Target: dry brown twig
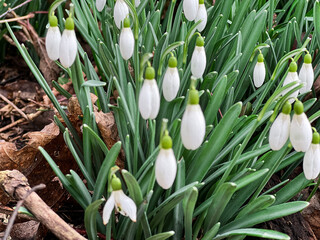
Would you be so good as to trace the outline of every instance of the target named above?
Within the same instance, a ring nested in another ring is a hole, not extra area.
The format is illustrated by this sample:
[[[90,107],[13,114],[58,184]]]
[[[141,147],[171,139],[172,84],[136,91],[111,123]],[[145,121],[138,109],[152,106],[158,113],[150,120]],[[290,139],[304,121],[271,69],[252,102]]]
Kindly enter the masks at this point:
[[[9,196],[18,200],[23,200],[25,197],[24,204],[33,214],[38,220],[55,234],[59,239],[66,240],[83,240],[87,239],[82,236],[59,217],[35,192],[31,192],[29,196],[25,198],[26,195],[31,189],[28,182],[26,177],[23,174],[16,170],[11,171],[7,170],[8,171],[0,171],[0,185]]]

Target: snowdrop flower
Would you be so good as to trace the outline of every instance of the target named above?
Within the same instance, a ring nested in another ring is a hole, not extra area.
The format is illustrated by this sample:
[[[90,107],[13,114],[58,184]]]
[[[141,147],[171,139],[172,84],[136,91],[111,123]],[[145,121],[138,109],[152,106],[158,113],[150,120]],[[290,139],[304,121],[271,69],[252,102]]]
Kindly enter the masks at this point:
[[[300,70],[299,74],[299,78],[304,85],[299,91],[301,93],[305,93],[311,90],[312,84],[313,86],[314,77],[314,73],[312,65],[312,58],[310,54],[308,54],[310,53],[306,54],[304,58],[304,62]]]
[[[74,22],[72,18],[68,17],[66,20],[65,25],[65,29],[63,32],[60,44],[59,55],[60,61],[63,66],[67,68],[71,66],[73,63],[76,57],[77,51],[77,41],[74,29]]]
[[[284,86],[291,83],[296,81],[298,82],[297,84],[301,83],[300,82],[297,72],[297,66],[296,62],[292,61],[290,64],[289,69],[289,71],[284,81],[283,86]],[[292,103],[294,102],[294,97],[295,99],[298,95],[299,90],[298,92],[298,90],[294,92],[288,97],[290,97],[289,102]],[[297,86],[295,85],[287,89],[282,92],[282,95],[284,95],[291,90]]]
[[[174,153],[172,149],[172,140],[170,136],[168,135],[168,131],[166,131],[164,136],[161,141],[160,146],[160,151],[157,157],[155,165],[155,173],[156,179],[159,185],[164,189],[169,189],[172,185],[175,179],[177,170],[176,157],[175,159]]]
[[[312,142],[309,148],[305,154],[303,161],[303,169],[305,177],[309,180],[317,178],[320,172],[320,147],[319,143],[320,141],[320,137],[319,133],[315,132],[313,134]]]
[[[200,32],[202,32],[204,29],[206,25],[207,21],[207,12],[204,4],[204,0],[199,0],[199,7],[197,13],[197,15],[195,19],[195,22],[198,22],[200,20],[202,21],[197,26],[197,30]]]
[[[99,12],[101,12],[105,6],[106,4],[106,0],[96,0],[96,7]]]
[[[199,104],[199,94],[197,90],[192,86],[189,92],[188,104],[182,118],[181,125],[181,136],[182,142],[185,148],[190,150],[194,150],[198,148],[202,143],[204,139],[206,127],[205,119],[203,113]]]
[[[59,50],[61,38],[61,34],[59,29],[58,26],[58,21],[56,16],[53,15],[49,17],[49,22],[50,26],[47,32],[46,38],[45,41],[46,49],[48,56],[51,60],[57,60],[59,57]]]
[[[199,36],[196,41],[196,45],[192,55],[191,62],[191,72],[193,76],[197,78],[201,78],[204,72],[206,65],[206,56],[204,46],[204,39],[200,36]]]
[[[281,112],[273,123],[270,129],[269,138],[269,144],[271,149],[274,150],[279,150],[284,146],[287,141],[289,137],[290,127],[290,120],[291,104],[287,101],[284,105]]]
[[[129,14],[129,10],[127,4],[122,0],[116,0],[116,2],[114,8],[114,19],[115,23],[119,30],[121,28],[121,24],[127,16]]]
[[[312,130],[311,125],[305,113],[304,112],[303,105],[301,101],[296,101],[294,105],[294,113],[290,127],[290,141],[296,152],[305,152],[309,149],[312,139]]]
[[[165,74],[162,87],[163,87],[163,94],[166,101],[172,101],[176,96],[178,92],[180,84],[180,80],[179,73],[177,67],[177,59],[173,56],[172,56],[169,58],[168,67]]]
[[[187,20],[192,21],[196,18],[199,6],[199,0],[183,0],[183,8],[184,14]]]
[[[153,67],[149,66],[146,70],[144,83],[140,91],[139,98],[139,110],[142,116],[142,118],[147,119],[155,119],[157,116],[159,111],[160,105],[160,96],[159,91],[156,80],[154,79],[155,77],[155,72]]]
[[[138,7],[140,4],[140,0],[135,0],[135,7]]]
[[[264,82],[266,73],[265,65],[264,63],[264,59],[262,54],[261,52],[258,56],[258,60],[255,66],[253,74],[253,79],[255,87],[259,88]]]
[[[130,27],[130,22],[129,18],[126,17],[124,20],[124,25],[121,31],[120,36],[119,43],[121,55],[122,55],[123,59],[128,60],[133,55],[134,47],[134,37],[132,31]]]
[[[114,208],[123,215],[128,217],[134,222],[136,222],[136,216],[137,208],[133,200],[124,194],[121,187],[121,182],[119,178],[118,179],[115,175],[112,177],[111,184],[112,190],[113,190],[103,209],[103,223],[106,225],[109,221],[113,208]]]

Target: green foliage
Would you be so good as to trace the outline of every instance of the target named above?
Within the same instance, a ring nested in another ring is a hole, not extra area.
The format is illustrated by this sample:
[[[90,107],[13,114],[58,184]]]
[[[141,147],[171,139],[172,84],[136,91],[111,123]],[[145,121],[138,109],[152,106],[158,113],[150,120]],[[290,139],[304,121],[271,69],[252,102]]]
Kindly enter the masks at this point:
[[[125,0],[131,10],[130,14],[135,42],[133,57],[123,61],[118,43],[120,31],[115,25],[113,18],[114,0],[107,0],[107,5],[101,13],[96,10],[94,0],[71,0],[75,7],[75,27],[82,38],[89,44],[94,61],[90,62],[86,53],[80,48],[76,60],[71,69],[65,69],[70,76],[83,113],[83,137],[80,138],[25,48],[19,44],[8,23],[7,27],[19,50],[42,87],[66,123],[67,129],[60,123],[65,139],[86,181],[86,186],[75,171],[65,176],[47,153],[40,149],[64,186],[86,211],[85,222],[89,239],[95,239],[97,231],[106,233],[107,238],[122,239],[166,239],[172,236],[176,239],[195,239],[199,237],[206,239],[242,239],[246,236],[261,237],[275,239],[288,239],[287,235],[273,231],[250,228],[257,224],[301,211],[306,206],[306,202],[286,202],[311,183],[301,174],[284,186],[287,180],[274,187],[278,191],[276,195],[261,194],[273,174],[286,167],[288,176],[302,159],[303,154],[292,151],[289,145],[278,151],[271,151],[266,138],[271,124],[267,120],[277,114],[291,93],[302,87],[295,82],[282,87],[288,69],[290,58],[294,58],[300,68],[303,61],[298,61],[308,50],[311,55],[316,79],[320,73],[320,58],[315,55],[320,40],[319,2],[291,0],[286,3],[282,1],[218,0],[211,6],[211,1],[206,1],[208,23],[202,34],[207,60],[207,64],[203,78],[197,80],[196,87],[199,91],[200,105],[206,120],[206,137],[200,148],[190,151],[183,147],[180,135],[181,119],[188,101],[191,72],[190,60],[196,43],[196,28],[199,23],[189,22],[185,19],[182,9],[183,1],[171,1],[167,9],[165,5],[166,1],[143,0],[136,9],[130,1]],[[144,120],[139,113],[138,100],[146,67],[151,61],[160,92],[171,53],[176,56],[180,80],[180,87],[177,98],[169,103],[161,96],[159,114],[155,120]],[[125,156],[125,170],[121,171],[124,182],[123,189],[137,204],[137,222],[133,223],[127,218],[120,216],[117,222],[112,219],[105,228],[101,224],[101,217],[97,214],[101,196],[108,197],[109,173],[115,174],[119,169],[112,168],[122,145]],[[164,190],[156,182],[154,168],[157,155],[163,117],[168,119],[167,128],[172,138],[173,151],[178,162],[176,181],[170,189]],[[117,125],[120,141],[108,150],[100,136],[94,113],[94,107],[89,93],[98,95],[99,110],[106,112],[112,111]],[[266,71],[266,81],[258,90],[253,86],[252,73],[260,50],[263,54]],[[304,101],[304,108],[318,130],[320,122],[316,120],[320,116],[319,105],[314,100]],[[114,105],[109,100],[115,89],[119,94]],[[63,95],[68,96],[55,81],[54,85]],[[279,93],[294,86],[288,93],[281,97]],[[60,23],[63,16],[58,7],[57,15]],[[299,100],[303,101],[306,95],[299,95]],[[87,77],[88,82],[83,79],[83,71]],[[312,40],[307,37],[313,33]]]

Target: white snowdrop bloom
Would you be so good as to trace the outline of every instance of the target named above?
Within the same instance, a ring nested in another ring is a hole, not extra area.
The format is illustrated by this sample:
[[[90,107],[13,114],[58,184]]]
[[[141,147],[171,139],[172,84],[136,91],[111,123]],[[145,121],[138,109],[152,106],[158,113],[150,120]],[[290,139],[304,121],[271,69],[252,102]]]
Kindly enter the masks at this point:
[[[46,49],[48,56],[51,60],[57,60],[59,57],[59,50],[61,38],[61,34],[59,29],[58,26],[58,22],[57,17],[53,15],[49,17],[49,22],[50,26],[47,32],[45,41]]]
[[[138,7],[140,4],[140,0],[135,0],[135,7]]]
[[[106,0],[96,0],[96,7],[99,12],[101,12],[104,8],[106,4]]]
[[[286,102],[281,112],[273,123],[270,129],[269,138],[269,144],[271,149],[274,150],[279,150],[284,146],[287,141],[289,137],[290,127],[290,120],[291,104],[288,102]]]
[[[191,89],[189,92],[189,97],[187,106],[182,118],[181,125],[181,136],[182,142],[185,148],[190,150],[194,150],[198,148],[202,143],[204,139],[206,127],[205,119],[201,108],[199,104],[199,95],[197,90]]]
[[[59,54],[59,58],[62,65],[67,68],[71,66],[75,60],[77,52],[77,41],[74,29],[74,22],[72,18],[68,17],[65,23],[65,29],[63,32],[60,44]]]
[[[314,80],[314,71],[312,65],[312,58],[310,54],[306,54],[306,55],[304,58],[304,62],[300,70],[299,74],[299,78],[304,85],[299,91],[301,93],[305,93],[311,90]]]
[[[166,134],[162,139],[161,144],[161,148],[156,160],[155,167],[155,173],[156,179],[159,185],[164,189],[169,189],[172,185],[175,179],[177,170],[177,165],[173,150],[172,149],[172,139],[171,139],[166,130]]]
[[[303,161],[303,169],[305,177],[309,180],[317,178],[320,172],[320,144],[319,146],[320,138],[319,133],[315,132],[314,134],[313,132],[313,137],[312,142],[309,148],[305,154]]]
[[[172,101],[176,96],[178,92],[180,85],[180,80],[179,73],[177,67],[177,60],[173,55],[169,60],[168,67],[165,74],[162,87],[163,89],[163,95],[167,102],[168,101]]]
[[[204,39],[200,36],[199,36],[196,41],[196,45],[192,55],[191,62],[191,72],[193,76],[197,78],[201,78],[205,70],[206,64],[206,55],[204,47]]]
[[[192,21],[196,18],[199,6],[199,0],[183,0],[183,8],[184,14],[187,20]]]
[[[255,87],[259,88],[264,83],[266,72],[263,56],[261,53],[258,56],[258,60],[254,68],[253,76],[253,80]]]
[[[122,0],[116,0],[116,2],[114,8],[114,19],[115,23],[119,30],[121,28],[121,24],[127,16],[129,14],[129,10],[127,4]]]
[[[305,152],[309,149],[312,139],[312,130],[311,125],[306,115],[303,111],[303,105],[301,101],[296,101],[294,105],[294,113],[290,126],[290,141],[295,151],[300,152]]]
[[[283,87],[284,86],[291,83],[296,81],[298,82],[297,84],[301,83],[300,82],[297,72],[297,65],[295,62],[291,62],[289,67],[289,71],[283,83]],[[298,90],[294,92],[288,97],[290,97],[289,102],[292,103],[294,102],[294,97],[295,99],[298,95],[299,91]],[[282,95],[284,95],[291,90],[297,86],[298,85],[293,85],[295,86],[290,87],[282,92]]]
[[[103,223],[106,225],[109,221],[113,208],[114,208],[123,215],[128,217],[134,222],[136,222],[136,218],[137,208],[133,200],[124,194],[124,193],[121,188],[121,182],[119,178],[115,177],[113,177],[111,183],[112,188],[113,190],[103,209]]]
[[[125,18],[124,21],[124,26],[121,31],[120,36],[119,43],[121,55],[122,55],[123,59],[127,60],[132,57],[134,49],[134,37],[132,31],[130,27],[130,22],[129,18]]]
[[[147,67],[145,75],[145,79],[139,95],[139,110],[141,114],[143,119],[155,119],[157,116],[159,111],[160,105],[160,96],[159,91],[156,80],[154,79],[155,75],[155,72],[153,67]]]
[[[197,30],[200,32],[202,32],[206,26],[207,22],[207,12],[204,4],[204,0],[200,0],[199,3],[199,7],[197,13],[197,15],[195,19],[195,22],[197,22],[200,20],[202,21],[197,26]]]

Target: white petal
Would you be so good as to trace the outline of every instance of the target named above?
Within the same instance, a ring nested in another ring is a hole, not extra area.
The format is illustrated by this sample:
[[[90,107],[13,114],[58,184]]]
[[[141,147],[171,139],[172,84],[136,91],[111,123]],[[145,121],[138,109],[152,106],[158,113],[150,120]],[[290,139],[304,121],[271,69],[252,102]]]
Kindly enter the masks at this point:
[[[138,7],[140,4],[140,0],[135,0],[135,7]]]
[[[305,154],[303,161],[303,169],[305,177],[309,180],[314,179],[319,175],[320,167],[320,149],[319,144],[311,144],[309,148]]]
[[[58,27],[49,27],[46,37],[45,41],[46,45],[46,49],[48,56],[51,60],[57,60],[59,57],[59,50],[61,39],[61,35],[60,31]]]
[[[197,28],[199,32],[203,31],[207,23],[207,12],[204,4],[199,4],[199,6],[196,18],[195,17],[195,22],[198,22],[200,19],[201,21],[197,27]]]
[[[297,152],[306,152],[309,148],[310,145],[312,141],[312,130],[311,125],[305,113],[303,113],[299,115],[294,114],[292,120],[290,127],[290,141],[292,145]]]
[[[132,56],[134,49],[134,37],[131,28],[123,28],[120,34],[119,44],[122,57],[126,60],[128,60]]]
[[[304,85],[299,91],[301,93],[305,93],[311,90],[314,80],[314,72],[312,66],[312,64],[308,64],[304,63],[303,64],[299,73],[299,78]]]
[[[155,119],[158,114],[160,106],[160,96],[158,87],[156,82],[153,78],[153,80],[144,80],[144,82],[139,95],[139,109],[141,114],[144,119]]]
[[[175,159],[174,153],[172,149],[161,149],[156,160],[155,167],[155,173],[156,179],[159,185],[164,189],[169,189],[172,185],[175,179],[177,170],[176,157]]]
[[[204,116],[200,106],[198,104],[196,105],[190,105],[188,104],[182,118],[181,127],[181,137],[183,144],[186,149],[194,150],[198,148],[201,144],[203,141],[205,134],[206,125]]]
[[[99,12],[101,12],[103,9],[106,3],[106,0],[96,0],[96,7]]]
[[[192,21],[196,18],[199,6],[199,1],[197,0],[184,0],[183,3],[183,8],[184,14],[187,19],[187,20]]]
[[[110,216],[115,205],[114,192],[112,192],[111,195],[107,201],[103,209],[103,222],[105,226],[108,222],[110,218]]]
[[[206,56],[204,47],[200,47],[196,46],[193,52],[191,60],[191,72],[193,76],[197,78],[201,78],[204,72],[206,65]]]
[[[179,75],[178,70],[177,68],[172,68],[168,67],[165,74],[162,87],[163,88],[163,92],[164,98],[168,101],[172,101],[176,96],[178,92],[180,85],[180,79]]]
[[[117,190],[119,191],[114,191],[115,200],[117,207],[117,211],[118,209],[120,213],[125,216],[129,216],[129,217],[132,221],[136,222],[136,216],[137,208],[133,200],[124,194],[122,190]]]
[[[266,72],[264,62],[257,62],[257,64],[255,66],[253,74],[253,79],[255,87],[260,87],[263,83],[265,79]]]
[[[129,11],[128,7],[124,1],[122,0],[117,0],[114,7],[114,20],[116,25],[120,30],[121,26],[121,23],[129,13]]]
[[[282,92],[282,95],[284,95],[292,89],[296,87],[300,82],[297,72],[288,72],[288,73],[284,81],[283,86],[284,86],[295,81],[299,82],[297,83],[298,84],[291,87],[290,87]],[[288,100],[291,104],[292,103],[296,100],[293,99],[296,98],[298,95],[299,91],[298,90],[289,95],[290,99]]]
[[[285,113],[280,113],[279,115],[273,123],[270,129],[269,138],[269,144],[271,149],[274,150],[280,150],[284,145],[287,141],[289,137],[290,127],[290,115],[284,114]]]
[[[63,66],[67,68],[71,66],[73,63],[76,57],[77,51],[77,41],[76,37],[75,32],[74,30],[69,30],[65,29],[63,32],[60,44],[60,48],[59,55],[60,61]]]

